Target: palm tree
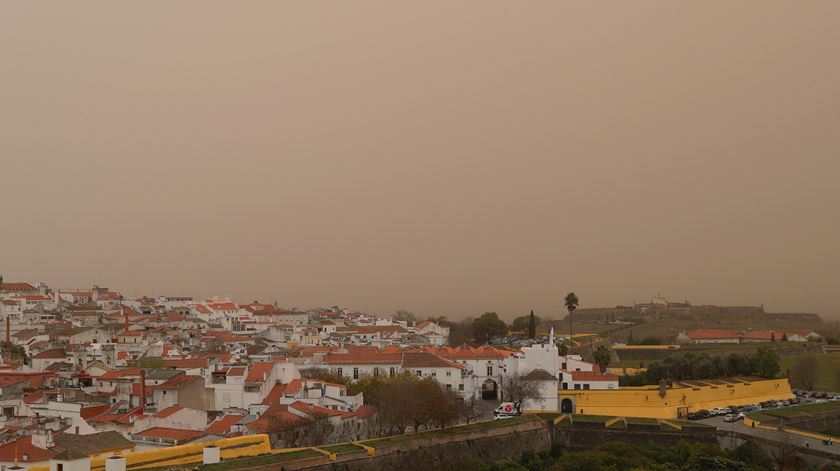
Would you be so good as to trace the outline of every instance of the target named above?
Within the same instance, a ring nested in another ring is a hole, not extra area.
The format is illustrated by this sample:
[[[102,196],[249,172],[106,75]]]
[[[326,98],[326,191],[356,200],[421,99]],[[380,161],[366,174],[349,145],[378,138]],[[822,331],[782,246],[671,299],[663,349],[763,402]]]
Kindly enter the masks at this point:
[[[602,374],[606,374],[607,367],[610,362],[611,358],[611,353],[609,349],[605,344],[600,344],[593,352],[593,357],[595,362],[599,367]]]
[[[573,346],[572,342],[573,334],[573,330],[572,315],[574,311],[579,305],[579,300],[577,296],[574,292],[569,292],[565,297],[565,306],[569,313],[570,334],[569,339],[570,349],[570,353]]]

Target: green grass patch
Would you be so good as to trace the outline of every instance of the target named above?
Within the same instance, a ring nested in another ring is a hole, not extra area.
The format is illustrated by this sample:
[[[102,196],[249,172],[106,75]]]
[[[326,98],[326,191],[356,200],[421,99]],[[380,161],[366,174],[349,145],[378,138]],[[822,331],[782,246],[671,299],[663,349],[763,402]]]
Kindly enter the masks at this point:
[[[365,441],[360,443],[374,448],[400,444],[418,440],[439,437],[450,436],[482,430],[487,430],[530,421],[540,420],[532,415],[523,415],[507,419],[479,422],[467,425],[451,427],[444,429],[435,430],[424,432],[400,435]]]
[[[840,428],[833,428],[831,429],[827,429],[820,432],[821,433],[825,435],[829,435],[835,437],[840,437]]]
[[[746,417],[752,420],[755,420],[760,422],[768,420],[774,419],[774,417],[762,412],[749,412]]]
[[[801,386],[795,384],[795,373],[799,362],[806,358],[815,358],[817,362],[816,375],[814,389],[820,391],[840,391],[840,376],[837,375],[837,371],[840,371],[840,352],[833,352],[824,354],[783,358],[780,361],[782,371],[790,370],[794,373],[793,384],[794,387]]]
[[[597,422],[604,423],[609,420],[615,417],[609,416],[597,415],[579,414],[575,414],[571,417],[573,422]]]
[[[639,425],[658,425],[659,423],[658,419],[653,418],[631,417],[627,417],[626,420],[628,424]]]
[[[794,417],[805,414],[819,413],[840,411],[840,402],[828,402],[824,403],[816,403],[764,411],[762,413],[776,417]]]
[[[217,464],[201,465],[198,469],[209,471],[224,471],[248,467],[266,465],[291,461],[300,459],[321,456],[325,456],[315,450],[307,449],[295,451],[286,453],[261,455],[253,457],[230,460],[225,460]]]
[[[333,445],[325,447],[317,447],[323,450],[338,454],[343,453],[354,452],[359,451],[364,449],[354,444],[347,443],[345,444],[341,444]]]

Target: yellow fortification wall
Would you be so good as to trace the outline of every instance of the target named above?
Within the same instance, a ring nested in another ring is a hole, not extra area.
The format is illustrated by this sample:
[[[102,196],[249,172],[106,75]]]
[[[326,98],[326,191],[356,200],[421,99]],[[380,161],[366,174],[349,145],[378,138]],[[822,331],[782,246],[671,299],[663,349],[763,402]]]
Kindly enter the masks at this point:
[[[718,407],[752,404],[770,400],[781,400],[790,399],[794,396],[787,378],[773,380],[758,380],[741,382],[721,380],[716,381],[724,384],[703,383],[695,386],[677,386],[667,389],[664,397],[660,396],[659,388],[655,386],[641,387],[623,387],[617,390],[562,390],[558,392],[560,403],[567,398],[573,400],[575,413],[598,415],[659,418],[663,419],[684,417],[690,412]]]
[[[220,447],[220,454],[222,459],[227,459],[281,452],[294,451],[294,449],[288,449],[280,451],[271,449],[270,442],[267,435],[254,435],[161,448],[122,454],[126,459],[126,469],[137,469],[184,465],[202,463],[203,459],[203,450],[205,446],[215,445]],[[101,471],[105,469],[105,458],[93,458],[90,467],[91,471]],[[49,471],[49,465],[29,467],[27,471]]]

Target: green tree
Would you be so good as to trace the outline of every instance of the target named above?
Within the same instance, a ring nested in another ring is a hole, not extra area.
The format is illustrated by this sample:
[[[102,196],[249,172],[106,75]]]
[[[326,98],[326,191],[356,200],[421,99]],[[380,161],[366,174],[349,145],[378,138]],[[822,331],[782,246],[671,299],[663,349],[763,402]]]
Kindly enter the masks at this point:
[[[574,345],[572,344],[573,338],[573,313],[579,305],[579,299],[574,292],[569,292],[565,297],[564,303],[569,313],[569,324],[570,334],[569,339],[570,347]]]
[[[492,337],[497,336],[502,336],[507,334],[507,326],[504,321],[501,320],[495,312],[487,312],[473,321],[473,334],[475,339],[480,342],[489,343]]]
[[[537,324],[535,315],[533,310],[531,310],[529,318],[528,331],[529,338],[533,339],[534,338],[536,337],[536,326]]]
[[[566,342],[562,342],[557,344],[558,350],[558,354],[561,356],[567,356],[569,353],[569,347],[567,343]]]
[[[417,319],[415,314],[409,311],[405,310],[397,310],[392,317],[393,320],[398,321],[404,321],[411,325],[415,324]]]
[[[595,362],[599,367],[602,374],[605,374],[611,359],[611,351],[606,345],[602,344],[595,349],[593,353],[593,357]]]
[[[527,333],[528,331],[530,320],[530,316],[526,315],[522,315],[524,316],[519,316],[514,319],[510,325],[510,330],[513,332],[518,332]]]
[[[778,374],[780,370],[779,355],[774,350],[764,347],[762,347],[757,350],[755,357],[756,357],[756,373],[760,376],[766,378],[775,378]]]

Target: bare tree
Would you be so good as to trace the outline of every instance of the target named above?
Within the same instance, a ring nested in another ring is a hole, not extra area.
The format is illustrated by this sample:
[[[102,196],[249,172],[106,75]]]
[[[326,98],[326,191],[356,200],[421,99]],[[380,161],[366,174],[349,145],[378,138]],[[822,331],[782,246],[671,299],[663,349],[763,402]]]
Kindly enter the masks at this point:
[[[770,457],[777,466],[780,471],[787,469],[787,466],[795,462],[798,458],[798,446],[796,436],[785,432],[779,432],[774,440],[775,445],[770,451]]]
[[[393,320],[398,321],[404,321],[411,325],[416,324],[417,318],[415,314],[409,311],[405,310],[397,310],[392,317]]]
[[[540,399],[540,392],[538,382],[526,380],[519,376],[509,376],[503,381],[504,391],[506,400],[512,402],[523,402],[529,400]]]
[[[808,357],[804,357],[797,362],[792,376],[793,383],[798,387],[803,389],[812,390],[815,388],[818,370],[818,363],[816,358],[812,356]]]
[[[271,415],[267,418],[269,423],[268,432],[272,439],[273,445],[277,447],[295,447],[320,445],[329,442],[334,432],[335,428],[327,415],[318,413],[308,417],[299,417],[293,419],[287,416],[279,415]]]

